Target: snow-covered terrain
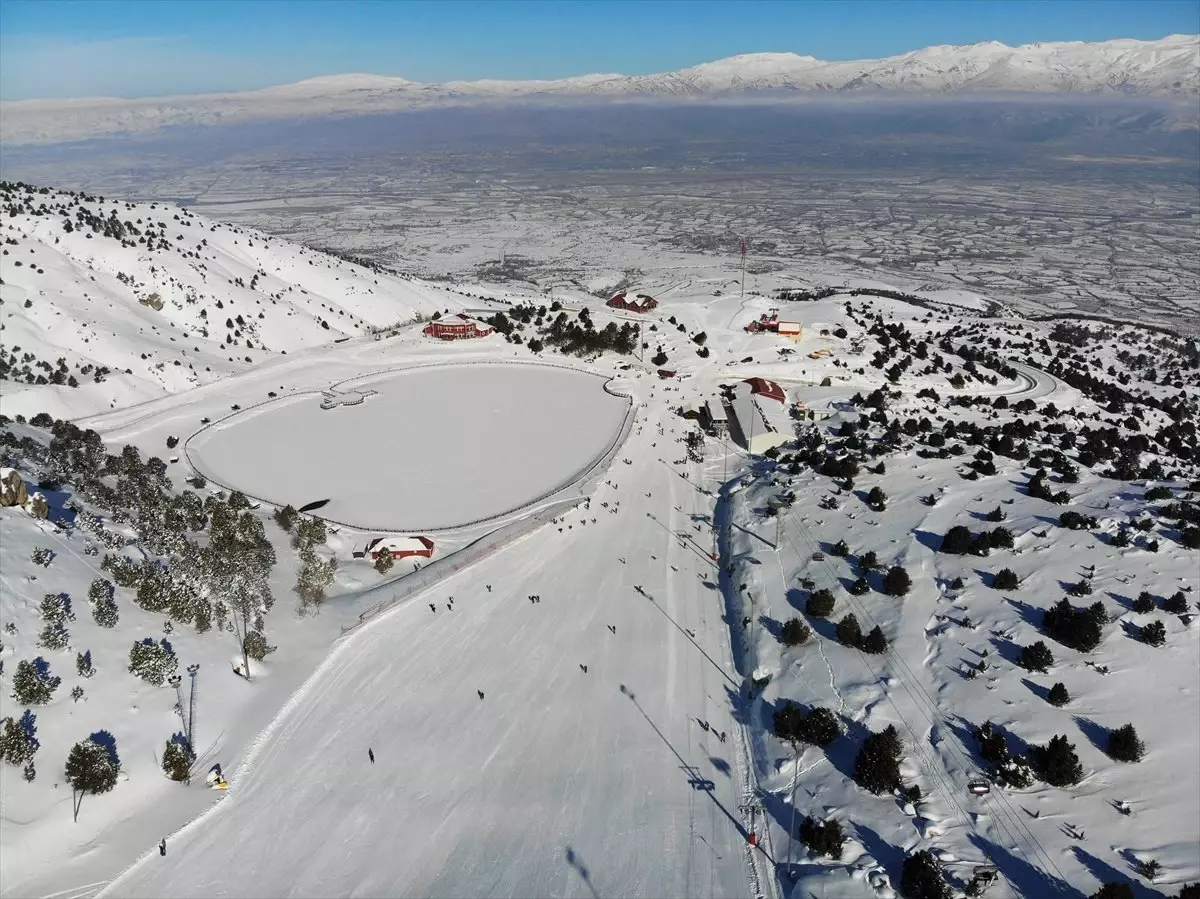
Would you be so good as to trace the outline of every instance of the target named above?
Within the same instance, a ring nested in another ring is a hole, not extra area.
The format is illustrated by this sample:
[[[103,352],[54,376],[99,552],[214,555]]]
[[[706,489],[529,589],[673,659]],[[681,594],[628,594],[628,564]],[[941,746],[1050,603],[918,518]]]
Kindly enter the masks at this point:
[[[823,289],[800,265],[758,276],[743,298],[733,270],[705,278],[648,263],[627,290],[658,297],[652,313],[609,310],[581,289],[420,282],[163,208],[11,190],[0,266],[5,379],[0,382],[0,463],[49,500],[47,521],[19,507],[0,508],[0,714],[5,753],[28,746],[25,711],[36,717],[35,772],[0,762],[0,894],[59,896],[895,896],[909,860],[926,851],[960,895],[981,866],[997,872],[987,896],[1091,895],[1103,882],[1130,883],[1139,897],[1172,896],[1200,877],[1200,794],[1191,775],[1200,743],[1198,579],[1200,346],[1168,331],[1071,319],[1033,321],[973,292],[897,290],[877,281]],[[692,413],[725,406],[722,385],[770,378],[785,398],[756,400],[783,443],[763,457],[747,454],[741,421],[726,436]],[[433,563],[382,570],[355,556],[392,506],[400,528],[444,512]],[[111,790],[88,793],[74,822],[63,768],[73,743],[115,738],[121,769]],[[61,210],[37,215],[41,197],[124,219],[169,222],[170,248],[125,247],[114,226],[64,231]],[[424,336],[415,315],[460,308],[481,315],[503,309],[493,336],[445,343]],[[869,793],[858,758],[866,740],[894,724],[902,753],[894,776]],[[100,384],[27,383],[20,360],[28,350],[81,379],[86,359],[113,369]],[[130,648],[145,638],[169,641],[182,685],[148,683]],[[812,852],[798,839],[805,817],[841,824],[841,858]],[[830,712],[831,740],[788,736],[789,704]],[[190,784],[173,783],[160,765],[167,742],[179,731],[194,752]],[[62,679],[47,702],[17,702],[38,656]],[[1063,780],[1036,750],[1058,734],[1074,746],[1081,769]],[[1110,734],[1130,722],[1146,747],[1140,762],[1114,759]],[[772,309],[801,328],[796,338],[744,329]],[[1066,597],[1095,646],[1045,614]],[[197,380],[157,378],[156,362],[213,369]],[[245,632],[273,648],[240,678]],[[361,389],[364,401],[321,411],[319,397]],[[1002,758],[978,739],[988,721],[1008,742]],[[102,582],[112,578],[119,621],[106,627]],[[299,520],[276,504],[332,501]],[[210,792],[203,776],[219,762],[230,789]],[[1034,773],[1021,785],[1004,780],[1027,754]],[[1024,650],[1042,640],[1053,655],[1043,666]],[[201,230],[214,250],[173,236]],[[199,664],[193,715],[187,668]]]
[[[233,122],[326,115],[361,114],[431,106],[529,99],[743,97],[766,91],[801,93],[894,91],[932,93],[1070,93],[1194,98],[1200,91],[1200,35],[1173,35],[1151,41],[1124,39],[1101,42],[1046,42],[1010,47],[998,42],[930,47],[883,59],[827,61],[791,53],[759,53],[740,55],[671,72],[646,75],[592,74],[551,81],[460,81],[432,84],[370,74],[350,74],[317,78],[255,91],[131,100],[108,98],[9,101],[0,103],[5,142],[14,144],[67,141],[106,135],[156,131],[169,126],[227,124]]]

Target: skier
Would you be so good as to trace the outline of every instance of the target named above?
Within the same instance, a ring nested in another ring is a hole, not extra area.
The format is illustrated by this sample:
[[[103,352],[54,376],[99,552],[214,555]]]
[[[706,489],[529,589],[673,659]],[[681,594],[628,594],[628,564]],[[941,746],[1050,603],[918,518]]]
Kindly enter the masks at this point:
[[[160,842],[159,847],[160,855],[165,857],[166,853],[166,841],[164,837]]]
[[[372,764],[375,762],[375,757],[373,751],[373,749],[369,747],[368,751],[369,759]]]
[[[484,698],[485,693],[481,690],[477,690],[478,695],[481,702]]]
[[[486,584],[486,588],[489,593],[492,591],[492,587],[489,583],[487,586]]]
[[[431,612],[436,613],[436,607],[432,601],[429,605],[431,609]]]
[[[583,673],[587,673],[588,669],[587,665],[580,664],[580,667],[583,672]]]
[[[608,625],[609,630],[615,635],[616,631],[616,629],[614,625]]]

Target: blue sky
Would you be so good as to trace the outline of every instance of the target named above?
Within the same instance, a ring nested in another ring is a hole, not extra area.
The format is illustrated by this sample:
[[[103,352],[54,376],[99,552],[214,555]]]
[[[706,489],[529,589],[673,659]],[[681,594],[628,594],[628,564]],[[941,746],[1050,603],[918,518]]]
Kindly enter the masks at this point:
[[[1040,41],[1152,38],[1200,31],[1200,0],[777,0],[608,0],[513,0],[426,2],[291,0],[0,0],[0,98],[107,96],[128,97],[251,89],[328,74],[366,72],[426,81],[479,78],[555,78],[592,72],[647,73],[669,70],[746,52],[789,51],[829,60],[885,56],[936,44],[998,40],[1011,45]]]

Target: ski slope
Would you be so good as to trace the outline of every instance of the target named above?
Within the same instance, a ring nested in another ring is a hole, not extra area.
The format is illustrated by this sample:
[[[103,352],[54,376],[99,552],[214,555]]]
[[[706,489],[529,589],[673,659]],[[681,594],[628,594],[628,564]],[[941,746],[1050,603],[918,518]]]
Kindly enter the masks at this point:
[[[659,458],[679,449],[651,423],[630,436],[630,466],[618,463],[589,503],[515,545],[347,637],[270,728],[255,756],[233,776],[230,795],[209,814],[169,840],[166,860],[154,851],[104,892],[116,896],[747,896],[753,883],[742,816],[744,760],[739,757],[727,691],[738,690],[712,561],[699,547],[712,538],[704,524],[697,535],[692,516],[709,516],[711,499]],[[696,780],[711,782],[712,790],[694,788]]]

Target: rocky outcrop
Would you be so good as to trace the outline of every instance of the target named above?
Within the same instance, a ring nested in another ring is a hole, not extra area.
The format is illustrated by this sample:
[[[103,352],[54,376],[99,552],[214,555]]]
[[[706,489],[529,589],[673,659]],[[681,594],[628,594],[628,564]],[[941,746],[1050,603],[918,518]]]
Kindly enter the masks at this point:
[[[11,468],[0,468],[0,506],[4,507],[15,506],[24,506],[29,499],[26,487],[18,471]]]

